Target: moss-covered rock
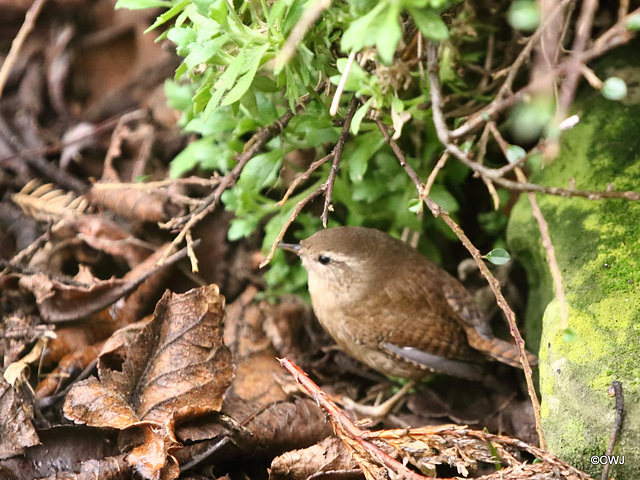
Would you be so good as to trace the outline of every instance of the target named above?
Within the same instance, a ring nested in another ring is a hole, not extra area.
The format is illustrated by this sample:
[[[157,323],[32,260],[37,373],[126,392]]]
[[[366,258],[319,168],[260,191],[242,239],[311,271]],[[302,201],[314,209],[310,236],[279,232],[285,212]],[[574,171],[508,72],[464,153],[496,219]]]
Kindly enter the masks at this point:
[[[546,257],[527,197],[523,194],[514,209],[508,229],[510,248],[527,270],[530,292],[527,319],[530,335],[536,334],[531,325],[543,321],[540,348],[540,381],[543,426],[550,450],[577,467],[599,478],[602,466],[592,462],[591,457],[605,455],[614,419],[614,400],[607,392],[613,380],[620,381],[624,390],[625,410],[624,425],[613,454],[624,456],[624,465],[612,466],[609,474],[619,480],[640,479],[640,202],[621,200],[594,200],[538,195],[537,200],[549,225],[551,239],[555,248],[569,306],[569,321],[567,330],[562,324],[559,305],[554,298]],[[635,47],[610,56],[597,71],[602,79],[613,76],[624,78],[629,88],[629,96],[621,102],[608,101],[592,90],[584,90],[577,98],[573,111],[580,117],[580,123],[563,136],[560,154],[554,163],[532,174],[531,180],[537,183],[567,188],[572,181],[579,190],[605,190],[610,184],[617,190],[640,190],[640,66]]]

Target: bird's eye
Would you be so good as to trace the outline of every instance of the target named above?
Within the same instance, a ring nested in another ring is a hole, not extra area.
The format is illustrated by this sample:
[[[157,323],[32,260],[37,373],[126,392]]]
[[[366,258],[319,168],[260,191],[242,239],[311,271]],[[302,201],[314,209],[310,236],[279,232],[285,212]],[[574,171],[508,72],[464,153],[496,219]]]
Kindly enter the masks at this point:
[[[324,255],[320,255],[317,259],[319,263],[323,265],[326,265],[331,262],[329,257]]]

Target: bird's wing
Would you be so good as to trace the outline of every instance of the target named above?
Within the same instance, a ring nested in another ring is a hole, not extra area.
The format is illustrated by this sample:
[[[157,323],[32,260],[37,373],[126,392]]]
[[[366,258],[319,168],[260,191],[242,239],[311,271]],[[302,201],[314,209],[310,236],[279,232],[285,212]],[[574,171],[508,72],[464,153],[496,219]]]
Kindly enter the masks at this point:
[[[415,267],[425,269],[424,265],[404,265],[398,269],[399,273],[389,272],[389,276],[396,276],[390,281],[386,281],[376,295],[375,304],[379,311],[378,317],[383,322],[388,321],[389,328],[383,329],[388,335],[384,338],[380,339],[381,343],[387,342],[399,348],[412,348],[420,350],[428,354],[453,360],[470,361],[479,359],[479,357],[468,344],[467,334],[441,292],[432,282],[422,282],[418,280],[425,275],[413,275],[410,270]],[[439,268],[434,274],[440,273]]]
[[[490,325],[471,295],[455,278],[448,276],[441,284],[442,293],[449,307],[456,317],[460,325],[467,331],[472,327],[479,336],[486,339],[490,339],[494,338]]]
[[[470,380],[479,380],[482,376],[483,370],[481,366],[475,363],[447,358],[429,353],[423,350],[411,347],[401,347],[389,342],[385,342],[382,346],[386,351],[394,356],[402,359],[429,371],[446,374]]]

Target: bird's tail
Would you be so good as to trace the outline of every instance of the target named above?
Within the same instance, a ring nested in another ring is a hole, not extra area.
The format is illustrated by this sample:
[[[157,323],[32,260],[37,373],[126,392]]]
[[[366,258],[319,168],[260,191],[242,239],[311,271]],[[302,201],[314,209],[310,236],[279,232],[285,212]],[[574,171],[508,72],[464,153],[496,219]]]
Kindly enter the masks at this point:
[[[516,345],[497,338],[487,339],[477,335],[469,335],[469,342],[472,347],[482,352],[493,359],[517,368],[522,368],[519,351]],[[536,356],[526,351],[528,361],[531,366],[537,366],[538,360]]]

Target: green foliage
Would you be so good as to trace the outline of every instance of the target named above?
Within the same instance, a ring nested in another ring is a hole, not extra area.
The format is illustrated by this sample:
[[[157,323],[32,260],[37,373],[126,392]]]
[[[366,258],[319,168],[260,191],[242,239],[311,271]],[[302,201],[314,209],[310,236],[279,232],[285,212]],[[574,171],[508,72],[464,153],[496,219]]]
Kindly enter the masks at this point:
[[[451,237],[443,223],[423,214],[416,190],[371,118],[372,112],[404,135],[397,140],[407,154],[410,165],[425,179],[441,152],[428,107],[429,92],[415,61],[406,61],[418,33],[433,41],[455,40],[440,15],[461,0],[359,0],[332,3],[298,41],[294,55],[286,61],[276,60],[295,26],[317,2],[286,0],[244,2],[223,0],[186,0],[167,2],[155,0],[118,0],[118,7],[169,6],[149,29],[165,26],[160,37],[172,41],[183,60],[173,79],[165,84],[170,105],[183,112],[179,125],[196,138],[171,163],[170,176],[179,177],[193,171],[229,173],[251,135],[275,122],[307,93],[312,100],[293,117],[281,135],[271,140],[245,167],[234,187],[222,194],[223,206],[234,213],[228,238],[237,240],[261,228],[264,232],[264,249],[268,249],[300,200],[317,190],[328,177],[332,161],[318,167],[282,206],[277,205],[293,173],[306,171],[308,164],[294,166],[288,156],[300,149],[315,151],[314,160],[328,155],[340,137],[342,119],[354,94],[359,101],[343,151],[333,189],[330,225],[349,224],[376,226],[399,236],[403,229],[440,231]],[[470,172],[451,161],[431,189],[431,198],[455,216],[459,206],[451,190],[458,190]],[[306,280],[299,267],[285,264],[282,252],[276,255],[265,277],[275,292],[297,290]],[[299,215],[289,235],[300,240],[322,227],[318,216],[324,197],[320,197]],[[323,80],[338,85],[347,74],[337,116],[329,116],[330,96],[316,94],[313,89]],[[456,89],[465,87],[455,70],[453,49],[443,46],[441,77],[444,84]],[[436,248],[429,239],[421,242],[422,251],[437,258]],[[347,71],[347,57],[352,53],[360,54]]]

